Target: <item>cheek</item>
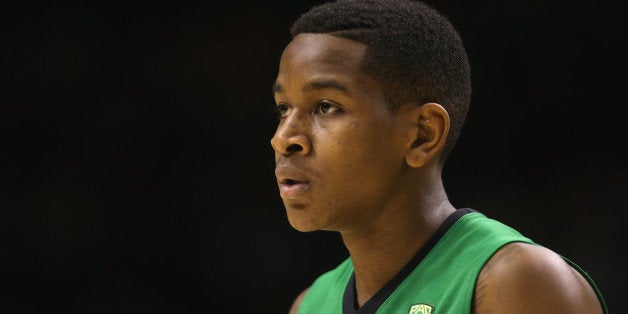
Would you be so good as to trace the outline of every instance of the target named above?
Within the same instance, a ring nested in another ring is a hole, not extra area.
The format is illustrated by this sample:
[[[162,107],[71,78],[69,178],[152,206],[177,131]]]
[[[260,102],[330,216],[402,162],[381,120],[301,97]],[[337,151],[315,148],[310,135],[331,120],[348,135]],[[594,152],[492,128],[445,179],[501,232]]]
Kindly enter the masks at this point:
[[[400,160],[399,165],[403,160],[403,146],[400,140],[399,128],[386,117],[372,117],[368,119],[353,119],[328,125],[324,128],[319,128],[314,131],[317,135],[317,143],[313,146],[319,151],[318,158],[324,159],[323,164],[327,166],[349,170],[358,168],[360,173],[383,171],[382,168],[394,166]]]
[[[368,168],[384,166],[394,156],[396,151],[392,140],[393,136],[390,131],[390,127],[384,124],[370,123],[355,120],[345,124],[342,129],[334,130],[327,130],[326,135],[319,138],[318,150],[320,151],[319,157],[326,159],[331,159],[326,161],[327,164],[331,163],[338,167],[349,170],[358,166],[363,173]]]

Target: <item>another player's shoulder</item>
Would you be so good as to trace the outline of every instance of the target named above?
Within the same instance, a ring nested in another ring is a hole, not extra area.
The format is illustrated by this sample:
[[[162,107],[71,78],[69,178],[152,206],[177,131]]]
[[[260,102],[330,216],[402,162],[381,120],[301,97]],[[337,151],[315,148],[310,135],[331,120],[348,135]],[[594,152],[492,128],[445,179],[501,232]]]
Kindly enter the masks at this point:
[[[537,245],[525,243],[512,243],[505,246],[496,253],[485,266],[478,277],[474,298],[474,313],[481,313],[524,313],[532,310],[536,313],[602,313],[602,308],[595,292],[586,279],[560,256],[547,248]]]

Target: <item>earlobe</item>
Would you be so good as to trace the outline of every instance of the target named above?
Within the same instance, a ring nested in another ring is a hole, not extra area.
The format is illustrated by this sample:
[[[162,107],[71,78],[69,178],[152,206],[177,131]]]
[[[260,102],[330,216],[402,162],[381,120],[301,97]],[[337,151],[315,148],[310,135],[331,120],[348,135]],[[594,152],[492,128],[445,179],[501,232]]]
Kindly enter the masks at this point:
[[[423,167],[431,161],[437,160],[440,153],[445,144],[449,132],[450,124],[449,114],[441,105],[434,103],[427,103],[415,109],[415,115],[416,134],[413,142],[410,148],[407,152],[406,159],[406,163],[413,168]]]

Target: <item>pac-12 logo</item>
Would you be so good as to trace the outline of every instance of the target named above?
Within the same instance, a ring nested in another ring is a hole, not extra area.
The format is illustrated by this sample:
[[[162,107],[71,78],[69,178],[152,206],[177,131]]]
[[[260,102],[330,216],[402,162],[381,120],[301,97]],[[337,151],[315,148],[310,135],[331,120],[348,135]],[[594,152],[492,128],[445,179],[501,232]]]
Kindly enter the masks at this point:
[[[434,314],[434,306],[428,304],[420,303],[418,304],[413,304],[409,310],[408,314]]]

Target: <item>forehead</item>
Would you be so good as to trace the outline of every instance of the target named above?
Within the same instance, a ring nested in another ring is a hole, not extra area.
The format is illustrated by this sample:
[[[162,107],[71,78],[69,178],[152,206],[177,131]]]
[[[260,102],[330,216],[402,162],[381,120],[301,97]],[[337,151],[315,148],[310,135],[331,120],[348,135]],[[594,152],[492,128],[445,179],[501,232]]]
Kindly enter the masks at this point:
[[[358,66],[366,48],[366,45],[347,39],[333,36],[328,34],[310,34],[306,33],[297,35],[288,45],[284,50],[282,57],[282,62],[288,59],[294,61],[323,63],[330,64],[342,64],[349,63],[354,66]]]
[[[366,45],[347,39],[336,37],[326,34],[298,34],[285,48],[281,58],[277,82],[280,86],[315,79],[333,79],[347,84],[356,86],[364,84],[367,77],[360,69],[360,63],[366,49]]]

